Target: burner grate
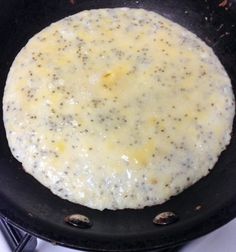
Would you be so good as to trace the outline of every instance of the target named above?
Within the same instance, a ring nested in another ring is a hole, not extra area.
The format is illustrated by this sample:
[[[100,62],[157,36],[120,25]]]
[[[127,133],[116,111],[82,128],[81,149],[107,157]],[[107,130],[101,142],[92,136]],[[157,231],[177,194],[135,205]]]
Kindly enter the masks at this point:
[[[12,225],[13,224],[9,224],[6,220],[2,219],[0,219],[0,229],[2,232],[12,252],[31,252],[35,251],[37,245],[37,241],[36,237],[29,235],[31,234],[26,233]]]

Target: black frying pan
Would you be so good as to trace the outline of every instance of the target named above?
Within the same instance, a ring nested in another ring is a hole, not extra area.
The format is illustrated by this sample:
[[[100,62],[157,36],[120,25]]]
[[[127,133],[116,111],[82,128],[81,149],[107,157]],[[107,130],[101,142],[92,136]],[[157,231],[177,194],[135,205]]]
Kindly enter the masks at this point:
[[[1,140],[0,145],[0,211],[1,215],[33,234],[47,240],[59,243],[66,246],[89,250],[111,251],[118,250],[144,250],[167,247],[175,244],[179,244],[204,234],[224,224],[236,216],[236,133],[234,128],[231,143],[222,155],[211,173],[193,186],[164,204],[139,210],[100,211],[94,210],[60,199],[23,171],[21,164],[14,159],[9,150],[2,121],[0,127]],[[236,73],[234,69],[236,65],[236,1],[224,2],[220,4],[223,0],[137,0],[52,0],[0,0],[0,96],[2,97],[6,78],[11,64],[19,51],[26,43],[29,38],[51,23],[69,15],[85,9],[123,6],[143,8],[155,11],[177,22],[195,33],[212,47],[225,67],[232,81],[235,93],[236,81]],[[93,226],[89,229],[80,229],[64,224],[64,216],[75,213],[87,215],[93,222]],[[178,222],[168,226],[155,226],[152,222],[153,217],[158,213],[169,210],[174,211],[180,218]],[[2,120],[2,110],[0,116]]]

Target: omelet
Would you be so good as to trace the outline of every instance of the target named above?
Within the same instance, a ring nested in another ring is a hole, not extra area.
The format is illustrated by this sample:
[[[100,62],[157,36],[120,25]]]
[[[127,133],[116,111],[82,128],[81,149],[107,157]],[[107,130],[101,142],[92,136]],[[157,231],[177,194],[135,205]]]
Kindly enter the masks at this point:
[[[210,47],[190,31],[156,13],[142,9],[116,8],[83,11],[54,23],[32,37],[16,57],[11,67],[6,83],[3,101],[4,122],[9,146],[13,155],[23,166],[25,170],[55,194],[64,199],[92,208],[101,210],[108,209],[141,208],[163,203],[208,174],[217,161],[220,154],[230,142],[235,104],[230,80],[224,68]]]

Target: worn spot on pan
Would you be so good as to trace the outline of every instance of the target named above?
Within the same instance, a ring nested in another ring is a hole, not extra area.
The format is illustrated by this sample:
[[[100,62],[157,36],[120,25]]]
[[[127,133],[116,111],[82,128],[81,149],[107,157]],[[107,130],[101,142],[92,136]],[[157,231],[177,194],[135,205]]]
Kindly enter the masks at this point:
[[[161,225],[162,226],[171,224],[176,222],[180,219],[179,218],[174,212],[166,211],[168,212],[163,212],[155,216],[154,220],[153,218],[153,223],[157,225]]]
[[[198,211],[202,209],[202,205],[198,204],[200,205],[198,205],[195,207],[195,211]]]
[[[76,4],[76,0],[69,0],[69,2],[71,5],[75,5]]]
[[[224,0],[220,2],[218,6],[225,9],[226,10],[228,10],[231,6],[232,4],[233,3],[228,0]]]

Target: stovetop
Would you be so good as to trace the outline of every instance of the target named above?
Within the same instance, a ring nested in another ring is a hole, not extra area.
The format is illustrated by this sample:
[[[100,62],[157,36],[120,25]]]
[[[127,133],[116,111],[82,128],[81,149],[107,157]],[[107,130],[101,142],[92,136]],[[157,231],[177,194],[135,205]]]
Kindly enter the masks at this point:
[[[168,250],[171,252],[204,252],[202,251],[211,252],[236,252],[236,218],[230,222],[230,223],[209,234],[188,243],[184,246],[178,249]],[[29,247],[36,247],[35,252],[77,252],[79,251],[55,245],[44,241],[40,239],[35,239],[26,234],[27,235],[23,234],[23,239],[32,241],[30,245],[28,244]],[[2,232],[0,230],[0,252],[10,252],[12,251],[17,252],[22,250],[12,250],[9,246]],[[22,233],[14,233],[12,234],[17,240]],[[2,225],[1,229],[5,228]]]

